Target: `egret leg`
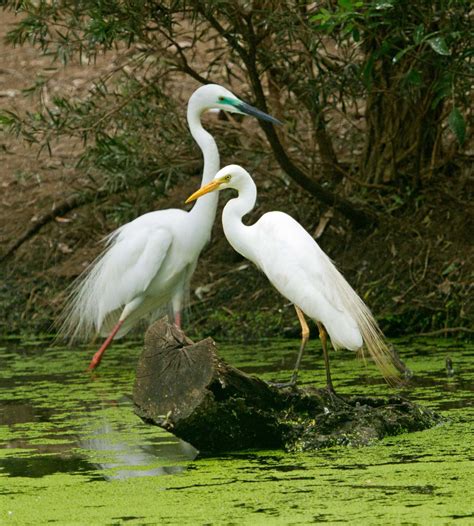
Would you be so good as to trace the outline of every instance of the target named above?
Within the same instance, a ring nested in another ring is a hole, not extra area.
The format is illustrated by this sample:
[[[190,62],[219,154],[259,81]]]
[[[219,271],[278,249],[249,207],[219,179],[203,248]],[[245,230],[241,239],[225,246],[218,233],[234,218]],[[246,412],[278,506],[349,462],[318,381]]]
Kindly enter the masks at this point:
[[[135,298],[130,302],[126,304],[120,316],[119,320],[99,350],[95,354],[90,364],[88,369],[91,371],[96,368],[99,364],[105,351],[109,346],[117,333],[124,322],[143,302],[144,297],[140,296]]]
[[[303,313],[300,308],[295,305],[295,309],[302,329],[301,336],[301,343],[294,370],[290,381],[290,385],[295,385],[297,381],[300,365],[303,353],[309,338],[310,331],[306,321]]]
[[[307,342],[309,338],[309,328],[306,322],[303,312],[295,304],[295,308],[301,327],[302,331],[301,336],[301,342],[294,370],[292,374],[291,378],[289,382],[279,383],[272,383],[272,385],[278,388],[291,387],[295,386],[297,382],[298,373],[303,353]]]
[[[174,318],[174,324],[180,329],[182,325],[182,316],[183,294],[183,290],[178,290],[175,294],[171,302],[171,312],[169,312],[169,316],[170,320]]]
[[[98,351],[94,355],[89,365],[88,370],[91,371],[95,369],[99,365],[103,355],[105,351],[109,346],[125,320],[120,319],[113,329]]]
[[[322,345],[325,365],[327,384],[327,389],[330,393],[335,394],[335,391],[333,386],[330,372],[329,359],[327,348],[327,333],[323,325],[319,322],[317,322],[318,327],[319,331],[319,335]]]

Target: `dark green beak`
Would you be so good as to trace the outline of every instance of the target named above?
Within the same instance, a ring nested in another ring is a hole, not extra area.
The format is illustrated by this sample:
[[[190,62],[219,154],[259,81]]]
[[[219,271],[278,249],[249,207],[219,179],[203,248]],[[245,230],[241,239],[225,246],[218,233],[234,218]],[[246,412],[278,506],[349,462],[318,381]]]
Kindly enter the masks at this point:
[[[261,120],[273,123],[273,124],[282,125],[283,123],[277,119],[250,105],[244,102],[240,101],[233,105],[241,112],[248,115],[253,116]]]

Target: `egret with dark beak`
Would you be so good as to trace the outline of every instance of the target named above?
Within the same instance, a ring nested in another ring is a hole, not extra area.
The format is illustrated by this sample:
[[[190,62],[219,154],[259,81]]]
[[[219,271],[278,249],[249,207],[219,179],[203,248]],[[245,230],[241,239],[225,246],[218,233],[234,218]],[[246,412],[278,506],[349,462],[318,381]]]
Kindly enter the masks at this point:
[[[209,240],[217,206],[217,193],[200,200],[190,212],[177,209],[170,209],[150,212],[119,228],[106,238],[106,247],[102,255],[81,277],[70,295],[69,302],[62,317],[61,333],[72,339],[85,339],[97,333],[107,337],[89,365],[91,371],[100,363],[103,354],[114,338],[123,337],[139,319],[163,307],[170,306],[176,324],[180,326],[183,301],[202,249]],[[192,136],[202,150],[204,161],[202,185],[209,183],[219,169],[219,153],[213,137],[201,126],[201,115],[206,111],[216,109],[228,112],[254,116],[271,123],[280,123],[276,119],[240,100],[228,90],[218,85],[207,85],[195,90],[188,103],[187,119]]]

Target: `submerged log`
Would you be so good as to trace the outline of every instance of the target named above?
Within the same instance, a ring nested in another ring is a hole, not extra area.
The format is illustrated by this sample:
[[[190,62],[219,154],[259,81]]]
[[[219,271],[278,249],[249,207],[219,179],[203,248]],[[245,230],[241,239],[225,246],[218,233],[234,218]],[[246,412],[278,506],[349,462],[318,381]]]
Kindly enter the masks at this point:
[[[133,394],[136,413],[145,421],[159,426],[191,444],[203,453],[211,454],[218,452],[254,448],[282,448],[289,451],[300,450],[312,450],[339,444],[359,446],[368,444],[385,436],[429,428],[440,421],[440,417],[431,411],[398,396],[393,396],[387,399],[363,397],[336,397],[325,389],[309,388],[277,388],[255,377],[250,376],[226,363],[218,356],[215,343],[210,337],[194,344],[180,329],[163,319],[152,325],[145,335],[145,348],[139,360]]]

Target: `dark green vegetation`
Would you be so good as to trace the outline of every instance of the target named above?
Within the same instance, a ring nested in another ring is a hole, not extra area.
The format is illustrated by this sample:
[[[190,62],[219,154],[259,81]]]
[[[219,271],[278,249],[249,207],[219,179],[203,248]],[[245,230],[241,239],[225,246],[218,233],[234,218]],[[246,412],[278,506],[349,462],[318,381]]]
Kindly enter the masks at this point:
[[[93,348],[61,349],[46,342],[12,339],[0,342],[0,494],[0,523],[5,524],[46,524],[50,520],[62,524],[277,524],[345,523],[350,524],[472,524],[472,501],[467,496],[473,486],[472,453],[474,362],[474,346],[460,342],[424,338],[416,340],[405,339],[392,342],[414,374],[413,381],[401,394],[444,416],[445,422],[429,430],[388,437],[370,447],[356,448],[340,446],[314,452],[252,451],[210,459],[193,459],[193,452],[156,427],[144,425],[134,413],[129,397],[135,376],[134,368],[142,346],[141,341],[128,347],[115,345],[94,377],[85,373]],[[220,346],[223,358],[232,365],[268,380],[288,380],[299,341],[273,341],[256,346]],[[334,386],[343,394],[386,398],[391,393],[374,368],[359,363],[352,352],[333,353]],[[321,348],[311,345],[303,362],[301,384],[322,386],[325,379]],[[449,354],[455,373],[448,375],[444,363]]]
[[[95,242],[115,227],[149,210],[183,205],[184,198],[199,185],[201,158],[185,126],[185,103],[192,90],[205,81],[223,83],[242,97],[286,122],[279,131],[266,124],[215,121],[211,116],[206,125],[216,135],[224,163],[239,162],[255,175],[260,192],[258,206],[251,219],[272,208],[289,212],[315,235],[377,315],[390,334],[446,329],[465,334],[472,316],[472,150],[471,123],[473,39],[471,1],[346,0],[305,3],[275,0],[249,2],[221,1],[83,1],[33,2],[3,1],[7,44],[35,46],[40,60],[56,60],[35,73],[28,104],[2,111],[0,123],[4,130],[29,142],[36,151],[52,155],[54,170],[40,170],[34,161],[5,186],[7,206],[0,219],[6,224],[2,251],[7,279],[0,292],[5,330],[46,329],[64,301],[63,290],[101,250]],[[193,286],[191,318],[193,330],[240,339],[292,331],[297,319],[254,269],[239,270],[241,262],[222,240],[217,226],[212,246],[203,255]],[[80,61],[91,72],[81,92],[72,89],[78,79],[67,75],[57,84],[63,65],[78,71]],[[4,151],[11,152],[9,139],[5,138]]]

